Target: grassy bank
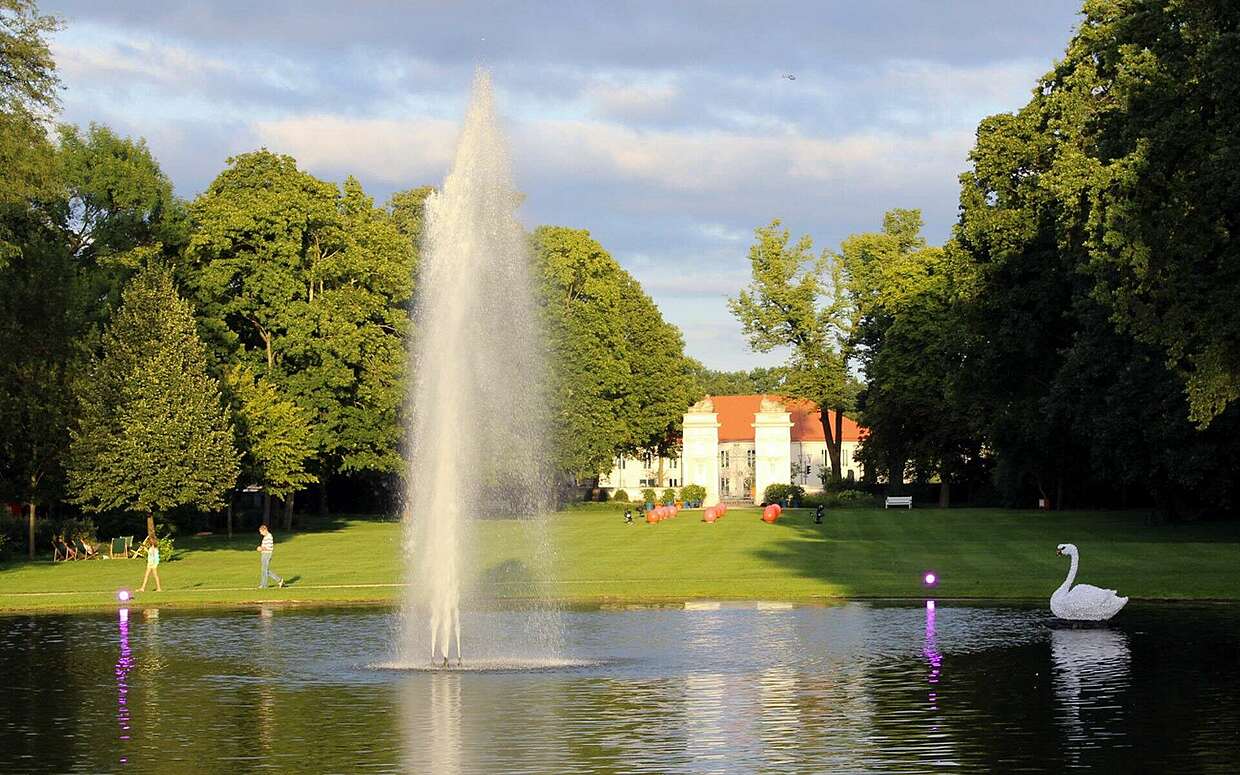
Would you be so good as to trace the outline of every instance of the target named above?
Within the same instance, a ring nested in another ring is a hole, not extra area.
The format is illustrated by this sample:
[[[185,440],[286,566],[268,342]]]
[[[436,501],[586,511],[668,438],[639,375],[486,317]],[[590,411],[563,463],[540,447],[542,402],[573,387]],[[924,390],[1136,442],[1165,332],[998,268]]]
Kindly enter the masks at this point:
[[[1113,588],[1137,599],[1240,599],[1240,524],[1148,525],[1142,514],[1111,512],[1052,513],[982,509],[890,511],[871,509],[829,512],[825,525],[813,525],[810,511],[791,510],[774,526],[759,522],[757,509],[734,509],[714,526],[700,523],[700,512],[689,511],[658,525],[624,525],[617,507],[589,504],[551,517],[552,595],[567,602],[656,602],[699,598],[809,601],[828,598],[921,597],[921,573],[931,568],[942,577],[934,595],[941,598],[1047,599],[1066,574],[1067,561],[1054,555],[1056,543],[1073,542],[1082,550],[1080,581]],[[341,520],[311,531],[279,535],[273,568],[291,582],[285,589],[257,590],[257,536],[180,538],[178,558],[161,566],[164,592],[137,595],[140,604],[191,606],[241,604],[267,601],[317,603],[390,602],[402,595],[401,528],[397,523]],[[31,610],[114,606],[117,589],[138,587],[145,567],[142,560],[96,560],[65,563],[21,562],[0,566],[0,610]],[[486,588],[499,597],[527,596],[535,548],[527,523],[488,519],[477,524],[476,538]]]

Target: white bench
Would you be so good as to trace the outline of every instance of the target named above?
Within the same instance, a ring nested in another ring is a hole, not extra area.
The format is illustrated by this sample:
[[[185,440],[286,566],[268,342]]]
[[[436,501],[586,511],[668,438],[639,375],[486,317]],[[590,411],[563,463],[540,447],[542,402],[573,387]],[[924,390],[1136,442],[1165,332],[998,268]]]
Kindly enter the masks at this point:
[[[912,507],[912,496],[886,496],[884,509],[894,506],[902,506],[911,509]]]

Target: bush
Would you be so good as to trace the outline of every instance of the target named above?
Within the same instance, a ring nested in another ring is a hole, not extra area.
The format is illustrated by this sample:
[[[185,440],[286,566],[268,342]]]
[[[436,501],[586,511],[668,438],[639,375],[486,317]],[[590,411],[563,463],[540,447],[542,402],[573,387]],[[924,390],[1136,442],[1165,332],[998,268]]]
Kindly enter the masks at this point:
[[[690,484],[683,487],[681,491],[681,496],[686,503],[694,503],[699,504],[705,500],[707,492],[703,485]]]
[[[627,492],[623,489],[617,489],[613,494],[611,500],[619,502],[629,502],[630,498]]]
[[[847,489],[836,492],[826,492],[810,494],[803,497],[802,505],[813,509],[822,504],[825,508],[864,508],[878,505],[878,499],[867,491],[855,489]]]
[[[808,508],[815,508],[820,505],[829,508],[838,505],[835,495],[827,492],[817,492],[804,495],[801,501],[802,506]]]
[[[677,497],[675,489],[671,488],[666,488],[663,493],[661,500],[663,505],[674,505]]]
[[[839,506],[845,508],[871,507],[877,505],[877,501],[876,497],[866,491],[854,489],[845,489],[834,495]]]
[[[651,488],[646,488],[641,491],[642,499],[644,503],[653,504],[656,502],[657,495],[655,490]]]
[[[794,505],[801,504],[804,497],[804,489],[798,485],[792,484],[775,483],[767,486],[764,491],[763,498],[764,502],[769,504],[773,503],[786,504],[790,498]]]

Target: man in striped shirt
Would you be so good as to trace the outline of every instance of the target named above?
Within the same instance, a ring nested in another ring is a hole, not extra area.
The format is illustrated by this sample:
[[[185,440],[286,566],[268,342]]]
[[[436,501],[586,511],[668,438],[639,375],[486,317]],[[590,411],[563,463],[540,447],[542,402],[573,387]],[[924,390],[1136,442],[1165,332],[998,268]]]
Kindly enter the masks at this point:
[[[282,588],[285,580],[270,570],[269,566],[274,546],[274,539],[266,525],[259,525],[259,532],[262,537],[261,543],[257,548],[261,556],[261,571],[259,588],[266,588],[268,577],[277,582],[277,586]]]

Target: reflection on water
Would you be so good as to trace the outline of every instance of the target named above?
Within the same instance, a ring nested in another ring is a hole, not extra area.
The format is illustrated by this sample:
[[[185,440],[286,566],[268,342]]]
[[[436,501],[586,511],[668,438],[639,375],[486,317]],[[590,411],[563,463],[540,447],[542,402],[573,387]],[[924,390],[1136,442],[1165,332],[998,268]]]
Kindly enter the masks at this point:
[[[0,772],[327,772],[618,772],[651,773],[798,771],[903,772],[950,766],[966,771],[1228,771],[1240,754],[1240,658],[1240,608],[1133,607],[1112,630],[1051,631],[1044,611],[1017,607],[939,605],[848,605],[826,608],[764,609],[734,606],[566,613],[570,665],[531,671],[453,672],[376,670],[368,666],[384,661],[395,616],[374,610],[311,611],[271,608],[224,614],[124,613],[107,616],[0,618]]]
[[[1107,629],[1057,630],[1051,632],[1051,646],[1054,674],[1055,696],[1061,708],[1057,717],[1064,730],[1065,751],[1070,765],[1081,766],[1087,750],[1101,746],[1127,746],[1124,742],[1127,726],[1122,698],[1128,688],[1131,657],[1127,637],[1123,632]]]
[[[121,764],[127,764],[128,760],[126,754],[127,745],[130,738],[130,713],[128,705],[128,674],[133,664],[133,660],[129,644],[129,609],[121,608],[118,613],[119,643],[119,654],[115,667],[117,690],[117,720],[120,731],[119,738],[121,744],[119,748],[121,754],[119,760]]]

